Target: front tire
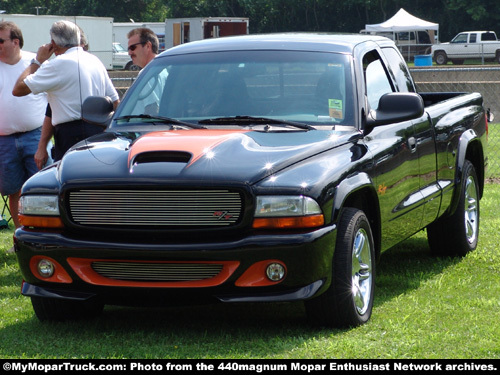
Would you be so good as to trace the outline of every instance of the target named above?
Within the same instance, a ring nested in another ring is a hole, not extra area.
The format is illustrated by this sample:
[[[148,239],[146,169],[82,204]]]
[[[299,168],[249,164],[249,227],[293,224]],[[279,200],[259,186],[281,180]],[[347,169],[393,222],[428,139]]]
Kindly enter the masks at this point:
[[[447,64],[448,60],[446,53],[442,51],[439,51],[435,53],[435,60],[437,65],[443,65]]]
[[[138,66],[132,63],[132,61],[129,61],[126,65],[124,70],[131,71],[139,71],[141,68]]]
[[[353,327],[366,323],[371,317],[374,296],[375,274],[375,248],[370,223],[363,211],[353,208],[344,208],[339,223],[335,250],[333,258],[332,272],[333,272],[331,285],[321,296],[305,302],[308,316],[312,322],[327,326],[344,327]]]
[[[472,251],[477,247],[479,232],[480,212],[478,180],[475,169],[470,161],[465,160],[463,168],[463,172],[461,184],[461,194],[459,199],[458,206],[453,215],[440,219],[427,227],[428,242],[432,253],[439,255],[463,256]]]

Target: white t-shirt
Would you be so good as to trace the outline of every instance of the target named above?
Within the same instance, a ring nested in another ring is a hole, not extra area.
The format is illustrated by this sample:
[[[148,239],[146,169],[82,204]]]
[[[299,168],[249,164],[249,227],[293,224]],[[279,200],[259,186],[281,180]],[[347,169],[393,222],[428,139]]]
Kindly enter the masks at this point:
[[[81,107],[84,100],[89,96],[109,96],[113,102],[119,99],[118,93],[114,87],[102,62],[95,56],[85,51],[80,47],[69,48],[65,53],[43,63],[41,67],[33,74],[29,75],[24,81],[33,93],[47,92],[52,111],[52,124],[56,125],[75,120],[81,119]]]
[[[23,97],[16,97],[12,95],[13,88],[17,80],[24,70],[29,66],[31,61],[36,56],[33,52],[21,51],[21,59],[17,64],[11,65],[0,61],[0,135],[8,135],[19,132],[25,132],[30,131],[42,126],[47,103],[47,97],[45,93],[35,95],[31,94]]]

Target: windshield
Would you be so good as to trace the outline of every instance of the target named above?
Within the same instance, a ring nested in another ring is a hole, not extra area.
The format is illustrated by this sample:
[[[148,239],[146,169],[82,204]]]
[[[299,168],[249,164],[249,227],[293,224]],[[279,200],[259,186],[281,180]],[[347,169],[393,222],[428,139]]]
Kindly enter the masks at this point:
[[[259,124],[268,119],[285,122],[294,122],[311,125],[352,124],[353,108],[353,97],[349,56],[331,53],[288,51],[232,51],[189,54],[157,58],[144,69],[126,95],[116,114],[112,127],[153,122],[155,117],[199,124],[217,123],[221,118],[235,118],[230,122],[225,121],[220,124],[238,124],[239,118],[244,118],[242,125],[248,126],[254,117]]]
[[[119,43],[113,43],[113,45],[115,52],[123,52],[127,53],[127,50]]]

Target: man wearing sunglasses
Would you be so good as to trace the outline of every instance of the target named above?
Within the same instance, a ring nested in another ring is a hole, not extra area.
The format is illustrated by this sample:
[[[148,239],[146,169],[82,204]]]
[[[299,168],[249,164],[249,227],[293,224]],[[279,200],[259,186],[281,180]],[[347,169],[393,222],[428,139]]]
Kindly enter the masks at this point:
[[[150,28],[137,28],[132,30],[127,34],[128,40],[128,51],[133,63],[143,69],[158,53],[159,49],[159,42],[155,33]]]
[[[20,226],[18,216],[18,204],[21,187],[26,180],[38,171],[34,158],[40,138],[47,99],[46,94],[30,95],[20,98],[13,96],[12,91],[18,77],[30,64],[37,55],[33,53],[21,50],[24,42],[21,30],[14,22],[0,22],[0,193],[4,196],[9,196],[9,208],[16,228]]]

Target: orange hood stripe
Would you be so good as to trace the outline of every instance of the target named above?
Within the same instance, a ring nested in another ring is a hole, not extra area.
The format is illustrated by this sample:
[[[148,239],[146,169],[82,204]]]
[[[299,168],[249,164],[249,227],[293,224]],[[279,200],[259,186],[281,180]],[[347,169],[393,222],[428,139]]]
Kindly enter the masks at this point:
[[[131,164],[137,155],[145,152],[166,151],[182,151],[191,153],[192,157],[189,164],[193,163],[218,145],[235,136],[244,133],[249,132],[249,130],[209,130],[182,130],[155,132],[142,136],[134,142],[129,153],[128,161],[129,169],[132,165]]]

